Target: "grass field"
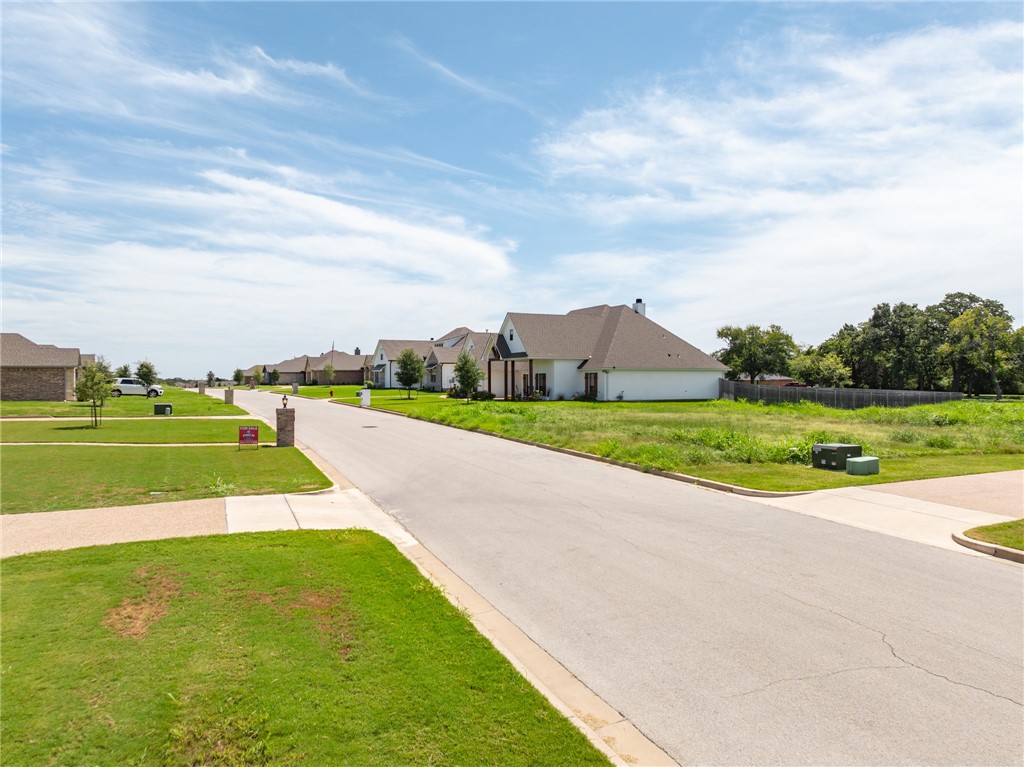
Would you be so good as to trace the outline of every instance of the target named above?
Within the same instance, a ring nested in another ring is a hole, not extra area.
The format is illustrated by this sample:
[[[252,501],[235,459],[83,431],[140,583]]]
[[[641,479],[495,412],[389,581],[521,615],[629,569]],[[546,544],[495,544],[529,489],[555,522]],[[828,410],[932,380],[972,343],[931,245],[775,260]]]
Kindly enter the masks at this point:
[[[423,395],[417,400],[374,397],[374,406],[457,427],[480,430],[576,450],[655,469],[678,472],[760,489],[783,490],[812,489],[1024,468],[1024,403],[965,401],[898,409],[872,408],[852,411],[836,410],[812,403],[773,405],[722,400],[690,403],[467,402]],[[818,441],[862,444],[864,454],[881,458],[881,475],[859,477],[809,468],[812,445]]]
[[[71,422],[54,420],[42,421],[0,421],[0,442],[118,442],[139,444],[184,443],[213,443],[238,442],[238,426],[258,426],[260,442],[275,442],[277,433],[264,422],[252,419],[218,420],[160,418],[162,419],[105,420],[99,428],[93,428],[90,423]]]
[[[966,536],[977,540],[1020,550],[1024,550],[1024,518],[994,525],[979,527],[966,531]]]
[[[304,531],[226,536],[101,547],[14,557],[4,561],[3,758],[10,765],[425,765],[575,766],[609,764],[578,731],[552,708],[433,586],[385,540],[364,531]]]
[[[0,485],[0,509],[4,514],[104,507],[197,499],[231,495],[251,495],[310,491],[329,487],[332,483],[296,448],[243,448],[220,446],[176,447],[145,446],[137,447],[41,445],[37,446],[7,446],[0,448],[3,481]]]
[[[173,418],[185,416],[214,416],[247,415],[246,411],[234,405],[226,405],[221,399],[174,387],[166,387],[163,397],[151,398],[136,396],[124,396],[106,401],[103,410],[103,418],[154,416],[154,404],[173,404]],[[87,402],[27,402],[3,401],[0,405],[0,417],[70,417],[91,418],[91,405]]]

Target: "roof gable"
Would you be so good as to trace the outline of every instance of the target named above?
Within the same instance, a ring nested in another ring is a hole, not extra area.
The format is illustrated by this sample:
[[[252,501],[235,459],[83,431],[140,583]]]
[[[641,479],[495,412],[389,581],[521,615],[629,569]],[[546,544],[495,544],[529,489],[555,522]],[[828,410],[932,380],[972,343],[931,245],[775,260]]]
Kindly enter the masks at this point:
[[[42,345],[36,344],[18,333],[1,333],[0,338],[0,365],[8,367],[71,368],[77,368],[82,362],[79,348],[62,348],[51,345]]]
[[[580,367],[590,370],[597,368],[615,368],[633,370],[726,370],[725,365],[624,304],[615,307],[601,305],[574,310],[565,315],[510,313],[506,320],[515,327],[526,354],[513,354],[502,337],[498,337],[498,347],[502,358],[519,357],[583,360]]]

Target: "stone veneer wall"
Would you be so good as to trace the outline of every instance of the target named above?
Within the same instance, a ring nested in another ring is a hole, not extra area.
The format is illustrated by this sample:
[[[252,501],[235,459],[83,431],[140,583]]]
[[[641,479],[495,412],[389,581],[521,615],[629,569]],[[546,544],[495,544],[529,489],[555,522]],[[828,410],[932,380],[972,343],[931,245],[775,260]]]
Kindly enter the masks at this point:
[[[295,410],[287,408],[276,408],[277,442],[277,447],[283,447],[294,446],[295,442]]]
[[[17,401],[62,401],[73,398],[73,391],[69,390],[68,373],[72,379],[69,389],[73,389],[73,371],[57,368],[1,368],[0,373],[0,400]]]

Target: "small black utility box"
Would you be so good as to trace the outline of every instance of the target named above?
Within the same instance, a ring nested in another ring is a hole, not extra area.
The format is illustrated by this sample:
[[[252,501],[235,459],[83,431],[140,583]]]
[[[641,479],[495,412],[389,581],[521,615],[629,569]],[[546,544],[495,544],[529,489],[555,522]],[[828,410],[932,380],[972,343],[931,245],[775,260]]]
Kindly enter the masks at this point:
[[[812,461],[814,467],[840,471],[846,471],[846,462],[848,458],[861,457],[862,449],[860,445],[831,443],[817,443],[812,446]]]
[[[154,415],[171,415],[173,406],[172,404],[154,404]]]

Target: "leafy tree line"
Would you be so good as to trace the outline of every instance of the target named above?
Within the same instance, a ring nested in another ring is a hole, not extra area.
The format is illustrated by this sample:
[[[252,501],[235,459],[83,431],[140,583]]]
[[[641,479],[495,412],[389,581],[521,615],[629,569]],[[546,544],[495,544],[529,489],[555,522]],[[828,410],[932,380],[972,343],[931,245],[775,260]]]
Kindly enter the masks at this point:
[[[158,378],[158,374],[157,370],[153,364],[147,360],[136,362],[136,366],[134,377],[142,381],[148,386],[157,382]],[[114,378],[133,377],[131,366],[127,364],[123,364],[114,370],[112,376]],[[109,374],[109,366],[106,369]]]
[[[714,355],[730,367],[729,376],[735,380],[742,375],[753,381],[761,374],[789,375],[801,382],[818,386],[961,391],[971,395],[994,393],[1024,393],[1024,327],[1013,329],[1011,316],[1001,302],[958,291],[925,308],[906,303],[876,305],[868,319],[856,325],[846,324],[818,346],[798,347],[789,334],[776,324],[763,329],[753,324],[744,328],[729,326],[718,329],[718,336],[728,344]]]

